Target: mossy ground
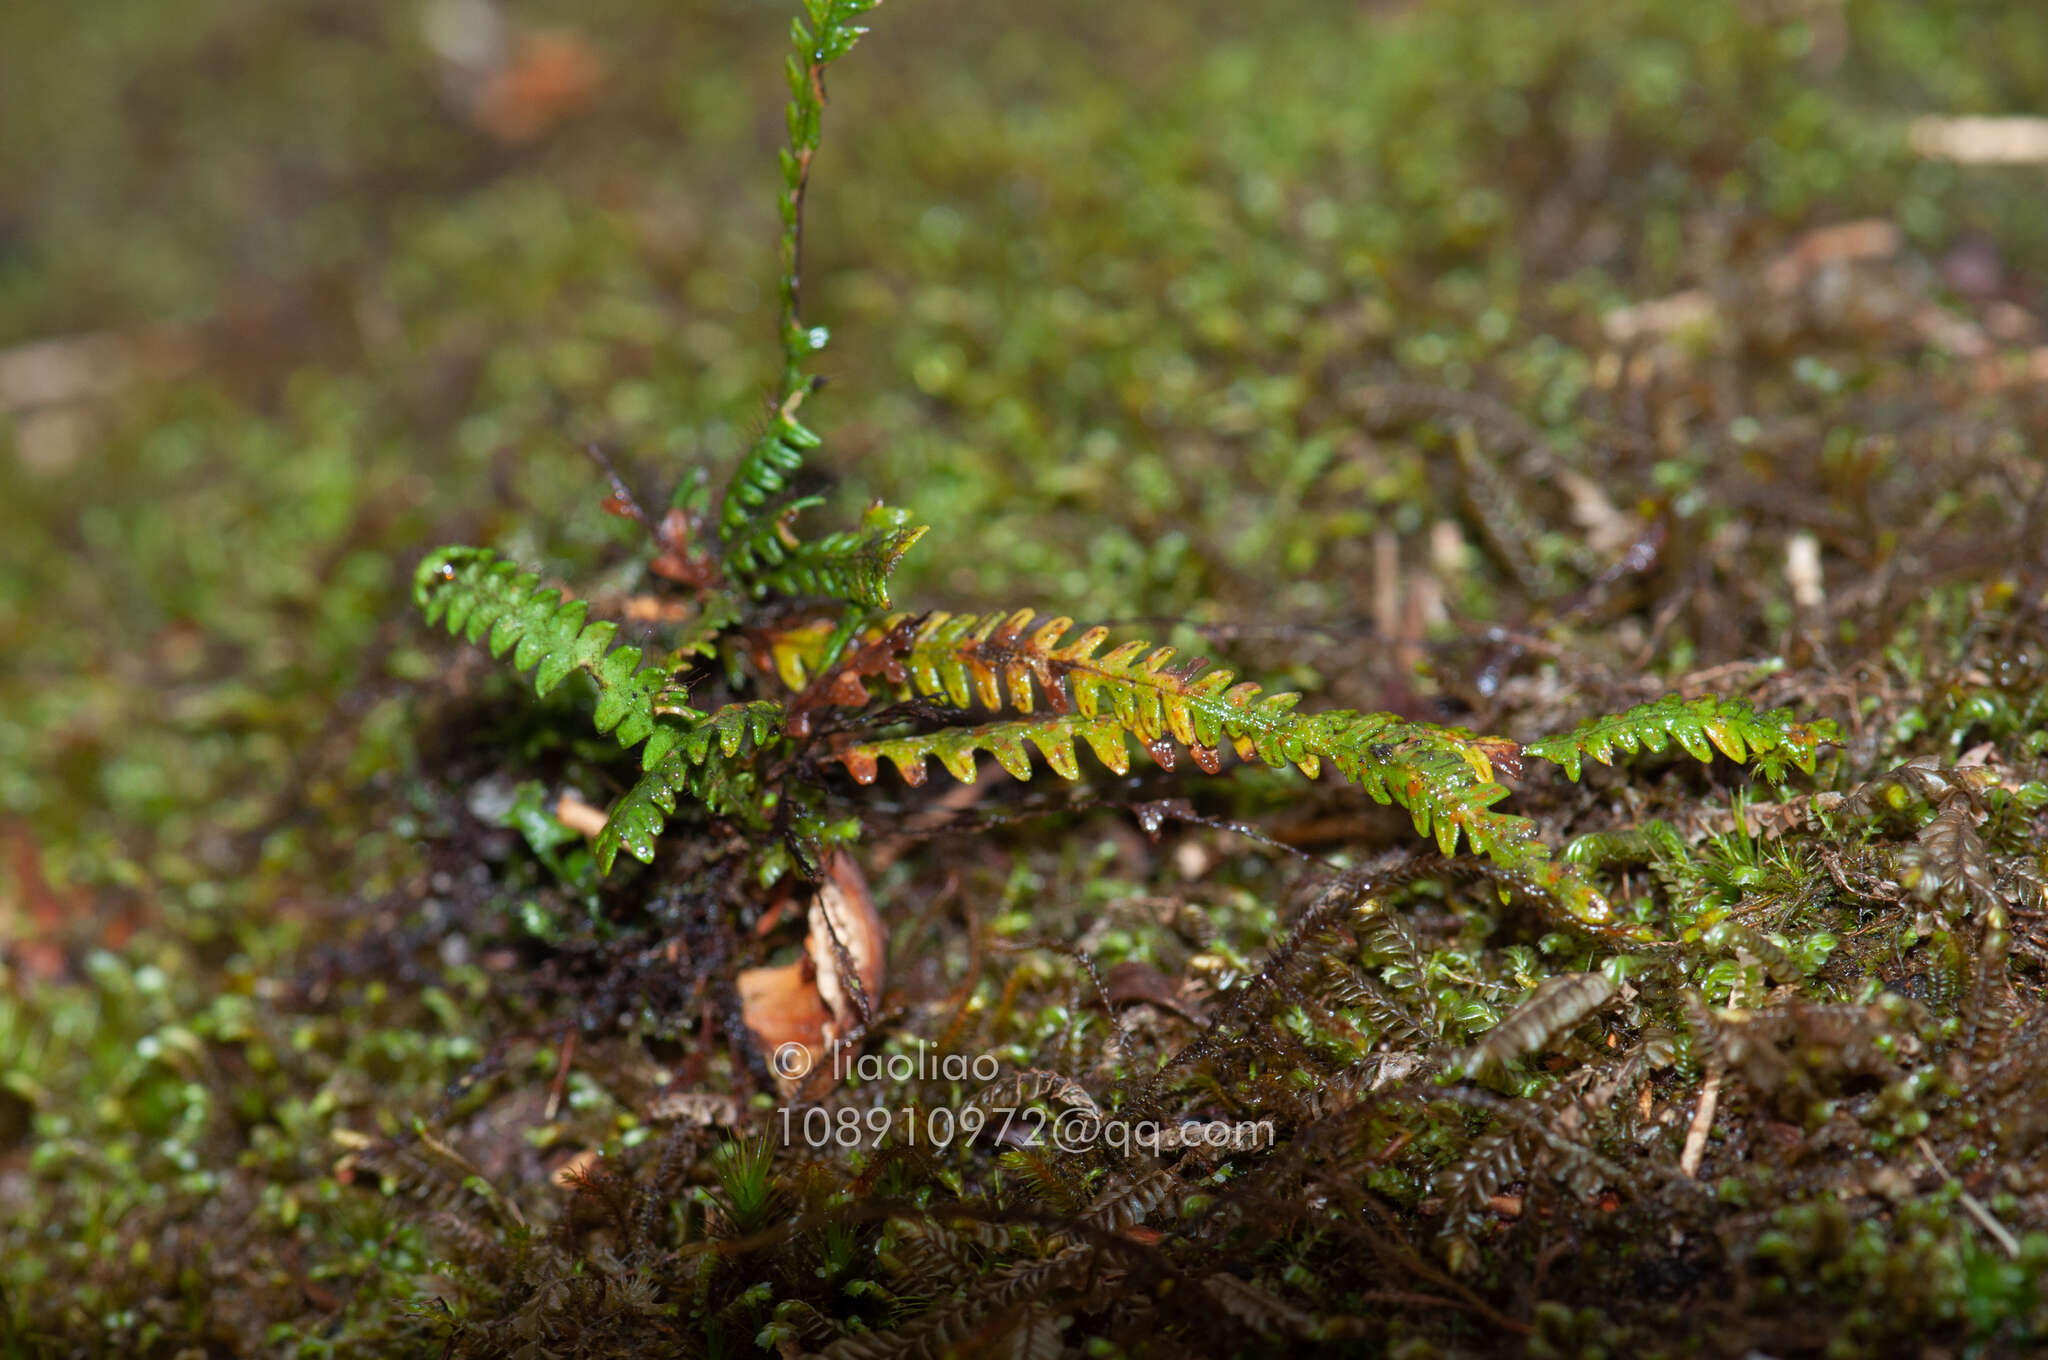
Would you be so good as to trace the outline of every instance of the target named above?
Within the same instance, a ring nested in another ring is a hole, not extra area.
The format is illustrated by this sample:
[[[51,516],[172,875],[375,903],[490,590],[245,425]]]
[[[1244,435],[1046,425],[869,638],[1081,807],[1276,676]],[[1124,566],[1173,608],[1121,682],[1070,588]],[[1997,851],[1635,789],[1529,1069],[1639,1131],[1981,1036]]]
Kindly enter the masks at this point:
[[[1532,1161],[1462,1227],[1437,1188],[1481,1132],[1477,1112],[1424,1104],[1357,1118],[1323,1156],[1382,1208],[1349,1238],[1326,1197],[1253,1162],[1185,1176],[1264,1231],[1186,1213],[1124,1234],[1098,1280],[986,1310],[1099,1352],[1264,1351],[1308,1335],[1410,1353],[2019,1353],[2048,1334],[2042,1112],[2012,1095],[2042,1073],[2044,630],[2041,312],[2048,257],[2039,168],[1957,167],[1912,154],[1915,114],[2048,110],[2048,56],[2029,5],[1665,0],[1631,6],[1463,1],[1426,7],[1149,5],[890,8],[841,72],[810,209],[810,310],[835,333],[813,410],[841,504],[881,495],[935,526],[896,580],[912,607],[1039,606],[1205,649],[1323,705],[1383,709],[1528,738],[1672,688],[1742,694],[1842,722],[1847,742],[1799,792],[1849,790],[1912,757],[1979,755],[1973,805],[2012,941],[1992,1019],[1973,1001],[1990,906],[1918,833],[1930,807],[1744,821],[1741,771],[1665,763],[1520,795],[1556,838],[1668,820],[1687,850],[1618,847],[1617,898],[1676,938],[1732,912],[1801,955],[1797,995],[1817,1005],[1904,999],[1885,1059],[1928,1077],[1908,1091],[1812,1019],[1730,1069],[1703,1203],[1662,1180],[1707,1062],[1689,1039],[1643,1093],[1645,1133],[1607,1154],[1639,1175],[1583,1195]],[[433,542],[482,541],[596,592],[631,587],[636,555],[580,445],[598,440],[648,487],[738,455],[772,374],[773,164],[785,14],[763,6],[518,6],[520,24],[573,23],[608,73],[588,107],[519,146],[477,130],[409,4],[28,4],[0,17],[0,1249],[0,1354],[90,1355],[756,1352],[919,1316],[907,1230],[832,1212],[867,1197],[1012,1215],[923,1288],[968,1298],[1108,1181],[1031,1155],[873,1163],[784,1152],[768,1173],[646,1114],[655,1087],[764,1091],[719,982],[789,937],[755,938],[760,903],[692,895],[690,857],[601,892],[571,847],[549,868],[507,810],[523,780],[610,797],[618,765],[467,652],[430,638],[405,599],[412,563]],[[1246,771],[1208,788],[1153,775],[1071,791],[992,780],[949,835],[907,835],[945,790],[853,797],[893,949],[883,1052],[924,1039],[1068,1074],[1103,1098],[1200,1032],[1153,994],[1114,1039],[1089,974],[1142,963],[1215,1010],[1246,986],[1331,864],[1391,863],[1407,829],[1351,790]],[[1467,885],[1422,879],[1384,898],[1418,922],[1412,969],[1372,941],[1336,945],[1433,1018],[1426,1043],[1347,1010],[1369,1050],[1443,1056],[1488,1030],[1548,971],[1666,969],[1642,996],[1494,1083],[1533,1099],[1656,1026],[1685,1031],[1676,998],[1777,1007],[1736,948],[1631,963]],[[1301,1100],[1371,1104],[1339,1075],[1362,1059],[1290,994],[1276,1014]],[[1188,1114],[1280,1110],[1268,1082],[1233,1068],[1175,1097]],[[1145,836],[1127,807],[1171,795],[1293,847],[1182,822]],[[573,1197],[549,1173],[591,1148],[614,1176]],[[962,1098],[915,1083],[857,1093],[884,1106]],[[1658,525],[1653,561],[1603,576]]]

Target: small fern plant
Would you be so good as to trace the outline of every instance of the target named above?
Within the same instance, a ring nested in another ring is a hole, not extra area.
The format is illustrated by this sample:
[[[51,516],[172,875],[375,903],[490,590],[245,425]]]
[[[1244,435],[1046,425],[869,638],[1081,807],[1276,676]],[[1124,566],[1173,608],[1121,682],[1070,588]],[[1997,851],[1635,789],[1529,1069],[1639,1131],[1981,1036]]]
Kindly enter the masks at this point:
[[[1160,767],[1219,772],[1229,755],[1315,776],[1326,767],[1402,810],[1447,856],[1467,846],[1504,882],[1586,930],[1630,935],[1584,867],[1553,856],[1530,819],[1497,810],[1528,756],[1553,762],[1576,780],[1584,763],[1674,744],[1699,759],[1753,760],[1774,780],[1790,765],[1809,771],[1830,728],[1731,700],[1666,698],[1529,745],[1381,713],[1300,711],[1298,694],[1270,694],[1226,670],[1135,639],[1112,645],[1107,630],[1022,609],[985,615],[893,612],[888,582],[899,561],[926,531],[903,511],[877,504],[843,532],[807,535],[799,521],[823,499],[797,492],[806,458],[821,442],[798,416],[817,385],[808,368],[829,337],[804,321],[800,286],[805,192],[819,144],[827,68],[852,49],[876,0],[805,0],[788,59],[788,145],[780,155],[780,374],[762,430],[733,473],[713,514],[698,482],[687,482],[656,527],[615,480],[614,507],[641,519],[654,535],[653,586],[687,594],[680,622],[650,648],[621,644],[615,621],[590,618],[587,604],[482,547],[441,547],[419,563],[414,595],[426,618],[506,659],[544,695],[579,673],[588,684],[594,728],[640,754],[639,779],[614,804],[593,849],[606,874],[621,854],[651,863],[665,825],[685,812],[720,820],[750,839],[761,879],[814,870],[823,847],[856,836],[859,824],[825,816],[823,771],[835,763],[861,785],[873,783],[884,761],[918,785],[931,758],[959,780],[974,780],[982,753],[1019,780],[1032,777],[1033,753],[1062,778],[1079,779],[1081,746],[1114,773],[1127,771],[1133,739]],[[715,675],[697,694],[684,681],[699,668]],[[908,710],[924,717],[926,731],[891,719]]]

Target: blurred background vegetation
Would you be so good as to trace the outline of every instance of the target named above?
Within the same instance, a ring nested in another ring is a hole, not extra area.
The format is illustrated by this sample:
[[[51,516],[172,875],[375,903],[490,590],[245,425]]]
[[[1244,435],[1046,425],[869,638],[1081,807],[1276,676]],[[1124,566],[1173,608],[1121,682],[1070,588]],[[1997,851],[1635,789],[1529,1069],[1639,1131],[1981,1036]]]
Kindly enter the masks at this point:
[[[747,441],[772,372],[773,150],[779,141],[785,6],[737,0],[487,4],[487,0],[14,0],[0,10],[0,1352],[98,1354],[381,1353],[437,1269],[420,1228],[335,1179],[335,1127],[406,1129],[491,1043],[490,960],[433,940],[459,868],[435,862],[425,705],[451,663],[411,614],[404,587],[424,547],[469,540],[589,582],[627,563],[628,526],[596,512],[603,481],[579,449],[598,441],[645,487],[727,465]],[[1491,392],[1568,451],[1627,414],[1603,365],[1626,309],[1695,292],[1708,300],[1699,347],[1743,316],[1741,345],[1784,351],[1781,387],[1908,393],[2030,343],[2048,251],[2040,166],[1961,166],[1912,150],[1918,116],[2048,112],[2048,52],[2035,6],[1942,0],[1446,0],[1445,4],[890,3],[836,84],[809,216],[810,319],[831,326],[830,385],[807,409],[846,507],[879,494],[936,526],[896,580],[911,607],[1044,603],[1081,618],[1359,625],[1373,620],[1373,544],[1426,563],[1444,492],[1428,451],[1375,444],[1359,431],[1375,385],[1395,379]],[[1746,288],[1815,226],[1883,221],[1891,272],[1779,328]],[[1726,454],[1729,425],[1704,418],[1652,454],[1657,486],[1678,500]],[[1492,568],[1446,572],[1427,627],[1507,616]],[[1927,305],[1979,337],[1900,356],[1857,332]],[[1376,708],[1399,674],[1340,671],[1287,652],[1275,678]],[[380,977],[354,975],[332,952],[405,927]],[[1699,629],[1673,664],[1710,664],[1755,648]],[[1580,560],[1566,520],[1534,539],[1535,567]],[[1815,324],[1828,357],[1789,362]]]

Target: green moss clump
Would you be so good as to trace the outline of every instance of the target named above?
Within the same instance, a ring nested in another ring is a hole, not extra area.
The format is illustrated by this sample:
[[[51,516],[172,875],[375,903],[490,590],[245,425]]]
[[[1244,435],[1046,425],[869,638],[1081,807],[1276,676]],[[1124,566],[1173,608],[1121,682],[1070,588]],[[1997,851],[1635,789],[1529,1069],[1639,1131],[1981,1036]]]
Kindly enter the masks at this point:
[[[1575,926],[1525,876],[1427,850],[1361,790],[1254,769],[1052,782],[857,786],[828,764],[781,771],[821,829],[863,819],[892,968],[862,1048],[880,1075],[793,1105],[746,1037],[734,978],[798,956],[801,905],[760,889],[746,855],[788,824],[677,813],[650,867],[612,870],[552,815],[563,793],[607,807],[637,779],[574,677],[547,698],[421,630],[405,599],[423,544],[474,541],[568,584],[646,660],[705,661],[637,526],[595,510],[611,485],[577,449],[597,444],[632,489],[734,464],[759,443],[775,354],[777,27],[638,3],[577,17],[609,78],[599,99],[520,148],[479,132],[411,4],[350,10],[13,6],[1,23],[0,91],[0,1354],[353,1356],[1025,1350],[1615,1354],[2027,1352],[2045,1332],[2041,1091],[2048,663],[2037,555],[2041,421],[2024,373],[2048,248],[2028,173],[1916,156],[1913,117],[2041,107],[2048,84],[2025,14],[1959,5],[1458,4],[1404,12],[1163,6],[884,23],[842,70],[809,207],[805,320],[831,328],[814,424],[830,437],[787,496],[910,505],[933,530],[888,581],[899,607],[1056,605],[1340,708],[1537,742],[1675,691],[1839,724],[1771,783],[1684,738],[1570,782],[1531,760],[1503,804],[1602,890],[1627,938]],[[1227,1125],[1222,1147],[1033,1141],[1065,1116],[1097,1127]],[[778,638],[825,643],[802,601],[767,620]],[[929,1054],[993,1061],[994,1082],[919,1067]],[[681,704],[731,682],[703,664]]]

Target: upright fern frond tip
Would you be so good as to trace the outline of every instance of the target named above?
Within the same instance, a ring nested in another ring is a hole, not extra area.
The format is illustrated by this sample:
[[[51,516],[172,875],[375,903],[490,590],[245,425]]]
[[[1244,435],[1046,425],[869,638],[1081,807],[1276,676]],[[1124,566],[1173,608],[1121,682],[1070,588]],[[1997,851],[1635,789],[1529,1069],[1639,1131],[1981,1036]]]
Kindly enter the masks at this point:
[[[785,65],[790,98],[786,113],[789,144],[781,155],[782,184],[779,204],[783,230],[781,245],[783,265],[781,335],[785,370],[781,390],[785,400],[804,386],[803,362],[824,346],[826,336],[805,326],[801,314],[801,260],[804,200],[811,164],[819,145],[825,94],[825,68],[848,53],[867,30],[853,22],[880,4],[880,0],[803,0],[809,28],[802,19],[792,20],[792,50]]]
[[[789,143],[780,154],[781,263],[779,336],[783,366],[768,429],[757,439],[736,471],[720,504],[718,530],[728,573],[752,593],[824,593],[875,607],[886,607],[886,596],[873,571],[831,571],[825,563],[849,554],[850,544],[831,540],[810,548],[808,566],[776,571],[803,548],[792,528],[797,513],[821,502],[816,498],[787,499],[807,453],[821,442],[796,419],[796,412],[811,387],[806,365],[827,344],[828,332],[803,321],[801,288],[805,198],[811,165],[820,143],[827,66],[849,52],[866,30],[854,23],[880,0],[803,0],[807,19],[792,20],[792,49],[785,65],[790,97],[786,112]],[[908,545],[908,539],[882,550],[889,567]]]

